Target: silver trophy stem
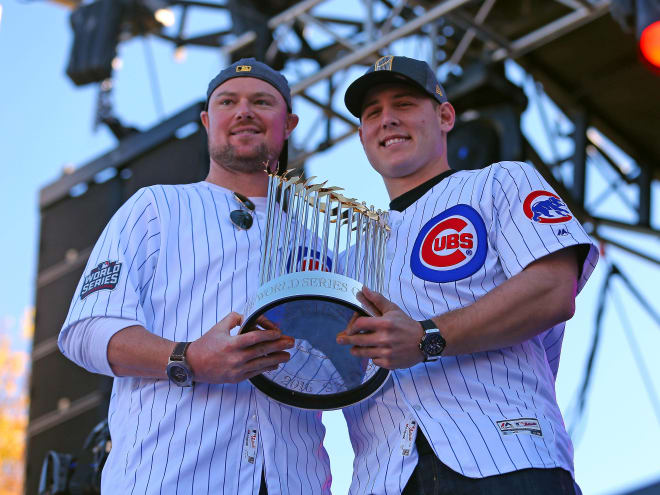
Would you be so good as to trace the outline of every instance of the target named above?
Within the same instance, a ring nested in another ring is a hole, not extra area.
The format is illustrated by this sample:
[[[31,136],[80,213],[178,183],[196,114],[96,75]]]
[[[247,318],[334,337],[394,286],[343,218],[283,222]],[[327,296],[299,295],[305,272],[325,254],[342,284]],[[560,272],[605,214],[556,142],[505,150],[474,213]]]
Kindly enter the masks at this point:
[[[385,263],[387,251],[387,243],[389,236],[389,232],[384,229],[382,240],[382,251],[383,253],[382,258],[383,262],[380,267],[381,279],[381,292],[384,292],[386,278],[385,271]]]
[[[380,258],[379,243],[379,239],[380,231],[377,219],[372,219],[373,229],[373,253],[371,271],[372,269],[372,276],[373,290],[378,291],[378,275],[377,270],[378,262]]]
[[[296,189],[296,183],[292,181],[289,186],[288,195],[286,199],[287,211],[285,230],[283,237],[282,248],[282,257],[280,263],[280,269],[279,273],[283,274],[287,273],[286,268],[286,263],[289,256],[289,250],[291,249],[290,240],[290,234],[292,222],[294,215],[293,205],[294,193]]]
[[[377,256],[377,235],[378,227],[376,218],[375,214],[375,210],[373,206],[371,206],[371,212],[372,216],[369,222],[371,226],[371,255],[369,259],[370,266],[369,264],[370,283],[373,284],[369,286],[372,290],[376,290],[376,275],[375,271]]]
[[[381,268],[383,264],[383,236],[384,230],[381,223],[379,221],[378,226],[377,247],[376,280],[376,286],[375,290],[382,293],[382,277]],[[379,217],[381,212],[379,211]]]
[[[335,227],[334,244],[333,250],[334,254],[333,253],[334,260],[332,266],[332,273],[338,273],[339,269],[338,267],[339,253],[339,247],[341,231],[342,209],[342,201],[338,199],[337,210],[337,219]]]
[[[302,227],[299,219],[302,200],[303,200],[305,187],[304,183],[298,183],[295,189],[295,209],[293,209],[293,230],[291,236],[292,243],[290,243],[290,266],[288,271],[294,271],[296,264],[296,257],[300,231]]]
[[[267,256],[268,256],[268,263],[266,266],[266,281],[274,279],[274,269],[275,258],[277,258],[277,235],[278,229],[276,229],[277,224],[280,217],[280,203],[277,199],[277,192],[282,190],[282,179],[280,176],[276,175],[273,182],[273,203],[271,211],[271,215],[273,216],[272,221],[270,225],[271,233]]]
[[[368,217],[368,211],[366,216],[365,214],[365,228],[364,251],[364,284],[371,289],[373,289],[373,286],[371,282],[371,274],[369,270],[370,266],[371,242],[371,219]]]
[[[262,286],[268,279],[268,271],[270,247],[269,247],[272,242],[273,205],[274,201],[274,195],[273,193],[276,179],[274,175],[269,174],[268,193],[266,208],[266,226],[265,228],[266,232],[261,254],[262,258],[260,262],[260,281]]]
[[[287,254],[289,248],[288,243],[288,239],[292,217],[291,203],[292,197],[292,193],[295,189],[295,184],[288,179],[282,195],[282,208],[283,214],[282,223],[280,229],[281,239],[277,241],[280,254],[278,258],[278,262],[276,266],[277,276],[280,276],[286,273],[285,266],[286,266]]]
[[[283,219],[284,211],[283,204],[284,197],[288,183],[282,178],[280,178],[280,200],[275,210],[277,212],[274,226],[275,230],[274,235],[275,242],[274,249],[274,258],[271,259],[270,269],[272,270],[272,275],[268,278],[271,280],[279,275],[277,272],[278,263],[281,255],[280,243],[281,233],[281,226]]]
[[[360,266],[362,259],[361,246],[363,215],[361,210],[358,215],[357,223],[356,236],[356,248],[355,250],[356,254],[354,262],[355,270],[355,274],[354,272],[355,279],[361,282],[365,282],[361,276]]]
[[[274,246],[275,238],[276,213],[278,206],[276,199],[277,192],[280,182],[280,177],[274,174],[271,189],[269,192],[268,213],[268,225],[269,235],[266,247],[264,267],[264,283],[272,279],[272,263],[273,253],[276,252],[276,246]]]
[[[325,218],[323,228],[323,232],[321,242],[321,252],[320,257],[319,268],[323,269],[322,268],[325,264],[327,256],[328,241],[331,211],[331,200],[332,202],[331,194],[327,194],[326,198],[325,207]]]
[[[381,248],[382,254],[380,259],[381,261],[379,266],[381,294],[384,290],[385,282],[385,262],[387,250],[387,242],[389,237],[388,224],[388,213],[384,211],[380,219],[381,223]]]
[[[348,269],[350,261],[350,252],[352,235],[353,213],[353,207],[349,205],[348,210],[347,223],[346,247],[345,249],[346,257],[344,265],[344,275],[348,277]]]
[[[306,191],[306,185],[304,181],[297,183],[295,190],[295,213],[293,219],[293,226],[294,228],[291,239],[291,254],[290,256],[291,260],[289,272],[295,270],[297,253],[299,244],[298,243],[301,230],[304,229],[304,225],[300,221],[302,214],[301,215],[302,208],[306,208],[304,201],[304,195]]]
[[[316,251],[318,243],[320,218],[320,200],[321,192],[317,190],[314,205],[312,214],[314,215],[312,219],[313,227],[310,234],[310,244],[307,253],[308,260],[307,263],[307,271],[314,265],[310,265],[310,256],[311,258],[311,263],[315,259]],[[303,260],[305,256],[303,252]]]
[[[300,228],[296,234],[294,245],[294,252],[292,264],[292,269],[297,271],[298,263],[302,255],[303,247],[305,245],[307,233],[307,224],[309,208],[309,202],[310,190],[306,186],[302,194],[301,203],[301,208],[304,208],[303,219]],[[302,241],[300,240],[302,235]]]
[[[274,202],[274,198],[273,189],[275,180],[273,175],[269,174],[268,177],[268,198],[266,208],[266,220],[265,233],[261,253],[259,276],[260,286],[266,281],[266,273],[265,273],[270,251],[269,246],[272,236],[272,231],[271,227],[272,219],[272,206]]]

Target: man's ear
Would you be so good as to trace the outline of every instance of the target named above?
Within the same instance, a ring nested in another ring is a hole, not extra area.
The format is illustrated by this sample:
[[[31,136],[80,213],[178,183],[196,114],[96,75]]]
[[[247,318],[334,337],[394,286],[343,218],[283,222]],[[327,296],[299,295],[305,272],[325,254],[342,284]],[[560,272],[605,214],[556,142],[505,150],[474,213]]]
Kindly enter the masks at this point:
[[[455,122],[456,115],[454,107],[448,102],[444,102],[436,107],[436,111],[440,124],[440,126],[443,132],[447,133],[453,129]]]
[[[288,139],[290,135],[297,125],[299,121],[299,119],[298,115],[291,113],[287,114],[287,119],[285,133],[285,139]]]
[[[362,133],[362,127],[361,124],[358,128],[358,132],[360,141],[363,147],[364,147],[364,143]]]
[[[208,112],[203,110],[200,114],[200,118],[208,134],[208,129],[209,121]]]

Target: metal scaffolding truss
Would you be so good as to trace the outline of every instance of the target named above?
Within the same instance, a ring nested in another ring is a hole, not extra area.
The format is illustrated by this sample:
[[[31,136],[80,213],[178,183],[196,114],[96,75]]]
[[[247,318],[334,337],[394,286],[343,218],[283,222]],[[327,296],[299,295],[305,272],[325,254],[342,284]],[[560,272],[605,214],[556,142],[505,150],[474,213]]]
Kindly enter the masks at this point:
[[[592,234],[601,240],[656,263],[660,261],[651,254],[621,243],[605,233],[607,228],[632,229],[656,238],[659,234],[651,215],[652,179],[660,176],[650,165],[659,162],[657,155],[643,154],[584,106],[565,89],[555,90],[560,85],[526,56],[596,20],[609,16],[612,0],[452,0],[440,1],[414,0],[363,0],[347,13],[345,8],[348,3],[335,0],[306,0],[299,2],[282,0],[269,3],[269,12],[280,12],[266,22],[272,40],[261,56],[271,63],[283,62],[295,97],[315,110],[316,117],[304,139],[292,142],[291,167],[301,167],[307,159],[318,153],[325,152],[357,131],[358,122],[346,113],[342,98],[347,71],[356,66],[366,66],[387,53],[407,54],[412,46],[428,60],[447,83],[451,97],[451,80],[459,80],[463,70],[471,66],[494,67],[506,60],[514,60],[547,87],[573,123],[573,153],[563,157],[556,153],[544,161],[532,146],[528,146],[525,158],[533,162],[562,192],[569,192],[576,215],[592,227]],[[161,0],[159,5],[169,7],[176,15],[176,24],[155,34],[179,47],[190,45],[216,47],[230,58],[253,45],[263,27],[255,20],[255,30],[237,33],[231,17],[242,9],[260,10],[259,2],[224,0],[213,1]],[[224,25],[210,33],[187,34],[189,16],[196,9],[207,13],[210,9],[226,11]],[[602,146],[594,125],[635,160],[634,173],[624,173],[620,164]],[[629,212],[620,219],[597,214],[599,205],[613,194],[622,198]],[[586,176],[591,173],[606,174],[610,186],[595,199],[588,199]],[[544,126],[551,149],[558,137],[557,130],[545,119]],[[633,191],[624,194],[623,188]]]

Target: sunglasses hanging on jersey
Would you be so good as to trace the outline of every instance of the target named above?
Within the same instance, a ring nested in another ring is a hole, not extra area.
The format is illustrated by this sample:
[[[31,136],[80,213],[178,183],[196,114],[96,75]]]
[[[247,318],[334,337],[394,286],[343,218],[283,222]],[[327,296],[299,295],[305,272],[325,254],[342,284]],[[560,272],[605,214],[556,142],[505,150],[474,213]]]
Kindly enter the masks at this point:
[[[253,213],[255,209],[254,203],[247,197],[237,192],[233,192],[234,199],[238,202],[241,208],[230,212],[230,220],[239,230],[249,230],[253,223]]]

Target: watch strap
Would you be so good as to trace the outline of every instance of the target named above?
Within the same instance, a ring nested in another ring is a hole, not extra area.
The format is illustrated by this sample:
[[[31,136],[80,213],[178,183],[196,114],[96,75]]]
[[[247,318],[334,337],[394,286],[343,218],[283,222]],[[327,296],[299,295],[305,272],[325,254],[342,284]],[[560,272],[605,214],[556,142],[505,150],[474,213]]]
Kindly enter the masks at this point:
[[[419,322],[425,333],[421,340],[420,339],[419,347],[424,357],[424,362],[431,362],[440,359],[440,356],[446,345],[446,342],[440,332],[435,322],[431,319],[426,319]],[[439,341],[440,347],[439,352],[429,353],[429,348],[427,338],[431,338]]]
[[[425,320],[419,321],[420,324],[425,331],[433,329],[437,329],[437,325],[434,323],[432,319],[427,319]]]
[[[186,352],[188,347],[192,342],[177,342],[170,356],[170,361],[184,361]]]

